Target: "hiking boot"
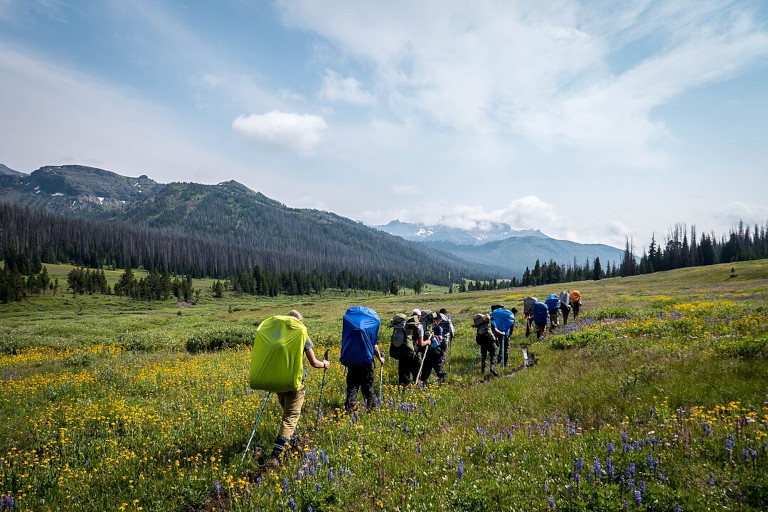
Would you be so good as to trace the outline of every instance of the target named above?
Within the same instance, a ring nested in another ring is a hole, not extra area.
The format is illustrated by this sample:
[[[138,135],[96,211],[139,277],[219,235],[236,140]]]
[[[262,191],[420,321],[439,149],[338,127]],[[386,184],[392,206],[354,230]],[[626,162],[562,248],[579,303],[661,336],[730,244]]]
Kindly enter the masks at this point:
[[[492,369],[490,372],[493,376],[498,377],[498,373],[494,370]]]

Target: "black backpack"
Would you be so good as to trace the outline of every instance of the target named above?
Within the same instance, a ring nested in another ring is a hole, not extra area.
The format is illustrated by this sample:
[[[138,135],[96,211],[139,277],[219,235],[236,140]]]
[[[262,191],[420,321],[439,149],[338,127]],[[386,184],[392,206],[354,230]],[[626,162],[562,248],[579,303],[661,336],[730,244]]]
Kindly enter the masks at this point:
[[[391,358],[398,359],[414,351],[413,334],[414,329],[418,324],[413,317],[408,318],[405,314],[399,313],[394,315],[389,325],[393,328],[389,353]]]

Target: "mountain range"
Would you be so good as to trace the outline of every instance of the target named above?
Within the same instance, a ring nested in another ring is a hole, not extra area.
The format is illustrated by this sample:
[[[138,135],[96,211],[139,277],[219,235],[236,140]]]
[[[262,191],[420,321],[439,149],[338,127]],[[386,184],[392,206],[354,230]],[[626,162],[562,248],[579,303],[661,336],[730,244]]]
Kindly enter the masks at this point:
[[[602,244],[582,244],[565,240],[557,240],[546,235],[539,230],[515,230],[505,223],[490,223],[470,229],[464,229],[440,225],[431,225],[405,223],[395,220],[386,225],[374,226],[378,229],[408,240],[417,241],[435,250],[446,252],[467,261],[481,264],[501,266],[512,276],[521,277],[527,266],[532,269],[537,259],[543,264],[553,260],[561,264],[592,264],[595,257],[599,257],[603,264],[620,262],[623,257],[623,250]]]
[[[349,269],[386,279],[396,276],[404,282],[422,279],[439,284],[446,280],[448,274],[476,279],[488,277],[520,277],[527,266],[532,267],[538,258],[542,263],[553,260],[566,265],[576,260],[580,264],[597,256],[604,262],[621,260],[622,251],[605,245],[587,245],[551,238],[536,230],[514,230],[504,223],[490,223],[481,229],[467,230],[440,225],[430,226],[393,221],[384,226],[369,227],[326,211],[290,208],[234,181],[211,185],[188,183],[159,184],[146,176],[126,177],[107,170],[78,165],[46,166],[26,175],[2,165],[0,169],[0,200],[69,217],[82,218],[164,232],[217,244],[222,259],[230,262],[231,266],[260,264],[274,271],[292,270],[291,266],[309,271],[316,267],[324,271]]]

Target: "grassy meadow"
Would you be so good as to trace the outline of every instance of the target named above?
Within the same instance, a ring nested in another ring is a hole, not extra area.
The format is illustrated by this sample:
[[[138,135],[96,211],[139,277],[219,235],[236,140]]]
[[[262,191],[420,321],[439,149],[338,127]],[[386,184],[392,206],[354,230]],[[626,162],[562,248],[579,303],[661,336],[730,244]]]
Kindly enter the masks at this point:
[[[768,498],[768,259],[623,278],[489,292],[449,293],[429,287],[420,296],[354,292],[298,297],[258,298],[228,294],[217,300],[208,291],[212,281],[195,281],[203,291],[197,305],[135,301],[121,297],[58,293],[0,306],[0,509],[45,511],[290,510],[436,510],[767,510]],[[338,361],[343,312],[352,304],[375,308],[383,320],[379,338],[386,355],[390,330],[384,327],[395,312],[447,307],[459,334],[449,352],[447,383],[402,391],[397,384],[397,361],[384,364],[381,410],[344,414],[345,373]],[[282,412],[274,395],[269,399],[254,438],[256,449],[240,462],[265,393],[248,389],[249,347],[257,321],[295,308],[302,312],[319,356],[328,347],[331,353],[319,416],[319,393],[323,371],[307,368],[307,397],[298,430],[305,440],[278,471],[264,472],[262,449],[270,452]],[[583,303],[580,318],[536,343],[518,326],[513,335],[509,366],[497,378],[485,379],[477,362],[469,373],[477,349],[470,318],[496,302],[522,310],[522,298],[580,289]],[[69,266],[47,266],[64,289]],[[521,371],[523,345],[536,356],[537,364]],[[106,272],[112,285],[121,274]]]

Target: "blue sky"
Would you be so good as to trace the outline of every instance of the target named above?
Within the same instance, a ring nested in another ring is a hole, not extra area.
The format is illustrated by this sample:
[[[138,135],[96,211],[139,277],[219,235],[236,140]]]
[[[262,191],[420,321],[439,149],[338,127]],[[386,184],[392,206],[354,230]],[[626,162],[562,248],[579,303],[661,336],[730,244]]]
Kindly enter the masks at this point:
[[[294,1],[0,0],[0,162],[25,173],[46,165],[79,164],[96,166],[129,176],[145,174],[159,182],[190,181],[212,184],[234,179],[289,206],[325,209],[371,225],[397,220],[468,227],[503,221],[518,229],[536,228],[558,238],[623,246],[625,235],[644,247],[654,232],[660,241],[677,221],[721,235],[742,218],[750,226],[768,219],[768,1],[451,1]]]

